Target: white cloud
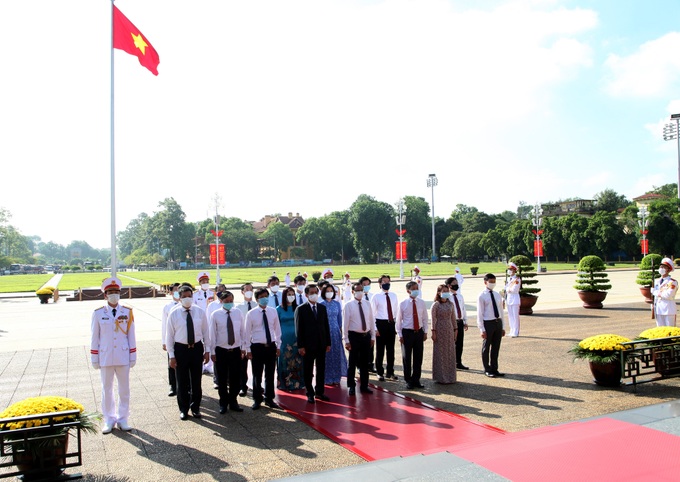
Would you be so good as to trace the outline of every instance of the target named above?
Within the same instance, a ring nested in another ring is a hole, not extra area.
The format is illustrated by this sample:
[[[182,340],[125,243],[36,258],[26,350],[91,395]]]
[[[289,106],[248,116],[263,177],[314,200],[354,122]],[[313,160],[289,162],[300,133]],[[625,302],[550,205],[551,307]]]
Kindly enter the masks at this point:
[[[664,97],[674,94],[677,90],[680,77],[680,33],[672,32],[654,40],[642,44],[637,50],[628,56],[610,55],[605,62],[605,66],[608,71],[608,76],[605,88],[608,93],[613,96],[654,97]]]

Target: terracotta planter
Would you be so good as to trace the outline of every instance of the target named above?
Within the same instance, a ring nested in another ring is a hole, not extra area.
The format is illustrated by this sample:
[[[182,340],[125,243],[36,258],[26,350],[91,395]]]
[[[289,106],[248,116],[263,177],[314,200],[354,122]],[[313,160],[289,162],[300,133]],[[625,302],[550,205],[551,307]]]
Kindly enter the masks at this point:
[[[594,381],[597,385],[605,387],[619,387],[621,384],[621,365],[619,359],[608,363],[603,363],[589,362],[591,372],[594,378]]]
[[[64,471],[63,467],[66,463],[65,458],[68,448],[68,435],[51,440],[48,440],[49,446],[43,447],[39,447],[19,452],[13,454],[13,460],[17,467],[22,474],[22,481],[45,480],[52,480],[61,475]]]
[[[590,309],[599,309],[603,308],[602,301],[606,298],[607,292],[605,291],[578,291],[578,295],[583,302],[583,307]]]
[[[52,298],[52,295],[50,294],[39,294],[41,295],[37,295],[39,299],[41,304],[47,304],[50,298]]]
[[[642,287],[639,287],[641,293],[645,298],[645,302],[649,304],[653,304],[653,297],[651,293],[651,287],[646,287],[640,286]]]
[[[519,315],[529,315],[533,314],[533,306],[537,303],[538,296],[526,294],[527,295],[520,296],[520,308]]]

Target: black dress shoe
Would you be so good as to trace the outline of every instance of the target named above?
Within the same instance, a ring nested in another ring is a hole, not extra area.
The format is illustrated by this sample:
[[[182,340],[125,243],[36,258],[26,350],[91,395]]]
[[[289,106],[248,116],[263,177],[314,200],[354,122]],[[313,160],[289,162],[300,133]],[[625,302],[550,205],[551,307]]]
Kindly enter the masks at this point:
[[[503,373],[501,373],[497,371],[495,371],[494,374],[497,377],[503,377],[506,375]]]
[[[223,414],[227,412],[227,407],[221,406],[220,405],[219,412],[221,414]]]
[[[172,389],[170,389],[168,393],[168,396],[171,397],[176,396],[176,391]]]
[[[256,402],[250,407],[254,410],[256,410],[260,409],[261,405],[261,402]]]
[[[280,408],[278,404],[273,400],[265,400],[265,402],[264,402],[266,406],[272,409],[276,409]]]
[[[425,386],[423,384],[419,383],[415,383],[412,385],[416,388],[425,388]]]
[[[360,388],[360,392],[364,394],[372,394],[373,392],[374,391],[368,388]]]
[[[229,410],[233,412],[243,412],[244,410],[238,404],[234,404],[229,406]]]
[[[393,381],[397,381],[399,379],[397,375],[391,374],[392,375],[387,375],[386,378]]]
[[[485,374],[487,377],[494,378],[496,377],[496,374],[491,372],[485,372]]]
[[[457,367],[457,369],[464,370],[469,370],[469,367],[466,366],[462,364],[458,364]]]
[[[188,419],[188,416],[186,412],[180,412],[179,416],[180,420],[182,420],[184,421]]]
[[[307,397],[307,402],[310,403],[314,404],[315,402],[314,396],[310,396],[312,395],[308,396]]]
[[[203,418],[200,412],[198,411],[193,411],[192,409],[192,416],[197,419]]]
[[[350,387],[348,391],[348,395],[350,396],[354,396],[356,395],[356,391],[355,387]]]
[[[242,389],[239,393],[240,398],[241,397],[245,397],[247,393],[247,389],[243,390]]]
[[[414,388],[414,387],[411,383],[407,383],[406,385],[407,389],[409,389],[410,390]]]
[[[324,394],[319,394],[321,395],[316,395],[315,398],[319,400],[327,402],[330,401],[330,398]]]

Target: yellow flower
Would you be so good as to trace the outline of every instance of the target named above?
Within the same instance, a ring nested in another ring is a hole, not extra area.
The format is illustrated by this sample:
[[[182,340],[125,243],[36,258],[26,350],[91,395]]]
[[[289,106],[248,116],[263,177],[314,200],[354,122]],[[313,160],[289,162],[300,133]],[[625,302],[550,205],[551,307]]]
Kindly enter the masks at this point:
[[[82,415],[84,407],[80,404],[68,398],[56,396],[42,396],[29,398],[11,405],[6,409],[0,413],[0,418],[10,418],[73,410],[79,410]],[[50,422],[45,418],[6,424],[8,429],[13,430],[25,427],[36,427]],[[1,423],[0,428],[5,428]],[[59,417],[63,420],[66,417]]]
[[[661,326],[649,329],[648,329],[639,334],[640,338],[650,339],[671,337],[676,336],[680,336],[680,328],[676,327],[664,326]]]
[[[599,351],[620,351],[626,349],[621,343],[632,341],[630,339],[618,335],[608,334],[603,334],[590,337],[583,340],[579,343],[579,347],[584,350]]]

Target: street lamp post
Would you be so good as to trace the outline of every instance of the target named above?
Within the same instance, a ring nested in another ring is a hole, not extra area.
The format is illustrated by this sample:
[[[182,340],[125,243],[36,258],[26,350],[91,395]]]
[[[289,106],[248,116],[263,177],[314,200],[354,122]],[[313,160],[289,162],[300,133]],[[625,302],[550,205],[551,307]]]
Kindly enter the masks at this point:
[[[403,228],[403,224],[405,224],[405,220],[406,216],[403,214],[404,210],[404,202],[402,198],[398,202],[398,214],[396,218],[397,225],[399,226],[398,232],[399,236],[400,256],[400,279],[403,280],[404,279],[403,256],[403,236],[404,232]]]
[[[438,180],[435,174],[429,174],[427,181],[427,187],[431,187],[432,191],[432,251],[431,260],[434,261],[435,259],[435,224],[434,201],[434,187],[438,185]]]
[[[543,231],[541,229],[543,218],[542,220],[543,210],[538,202],[531,208],[529,216],[531,218],[532,224],[534,227],[533,233],[534,233],[536,237],[535,248],[535,253],[537,260],[537,272],[541,273],[540,260],[540,237]]]
[[[646,236],[648,232],[647,228],[649,224],[647,206],[643,205],[639,208],[637,216],[639,218],[638,223],[642,237],[641,247],[642,255],[645,256],[648,254],[648,245],[647,241]]]
[[[665,125],[663,131],[663,136],[665,141],[672,140],[677,140],[678,166],[678,199],[680,199],[680,114],[671,114],[671,120],[672,122]]]

